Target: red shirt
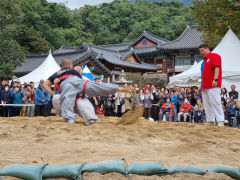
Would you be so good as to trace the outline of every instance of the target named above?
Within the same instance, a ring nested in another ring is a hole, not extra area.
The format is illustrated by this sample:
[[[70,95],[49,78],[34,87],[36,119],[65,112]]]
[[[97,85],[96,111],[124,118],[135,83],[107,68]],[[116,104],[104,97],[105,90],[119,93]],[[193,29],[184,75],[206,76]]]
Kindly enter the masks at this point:
[[[208,89],[213,88],[212,85],[213,79],[214,81],[215,67],[219,67],[220,68],[219,72],[218,81],[217,87],[221,88],[222,82],[222,67],[221,58],[218,54],[209,52],[204,58],[204,61],[202,65],[202,89]]]

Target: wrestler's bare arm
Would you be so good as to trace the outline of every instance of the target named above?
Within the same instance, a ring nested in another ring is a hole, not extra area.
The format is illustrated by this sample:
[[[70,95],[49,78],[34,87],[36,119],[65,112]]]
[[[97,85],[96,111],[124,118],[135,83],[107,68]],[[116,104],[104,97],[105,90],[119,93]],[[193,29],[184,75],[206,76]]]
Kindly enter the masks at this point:
[[[47,92],[48,93],[52,96],[54,96],[55,93],[53,92],[51,88],[52,84],[51,81],[47,80],[43,83],[42,87],[43,85],[43,87]]]

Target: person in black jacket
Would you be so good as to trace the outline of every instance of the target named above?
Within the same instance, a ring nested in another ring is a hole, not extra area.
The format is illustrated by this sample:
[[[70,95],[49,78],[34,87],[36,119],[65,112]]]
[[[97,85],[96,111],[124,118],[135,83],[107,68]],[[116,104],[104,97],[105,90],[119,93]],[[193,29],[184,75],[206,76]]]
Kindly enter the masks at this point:
[[[1,103],[6,104],[10,104],[11,102],[11,94],[9,90],[9,85],[7,85],[5,86],[3,91],[1,91]],[[8,115],[9,107],[7,106],[1,106],[1,117],[8,117]]]
[[[238,92],[236,91],[236,87],[237,86],[233,85],[232,84],[231,89],[233,91],[229,92],[229,95],[230,99],[238,99]]]

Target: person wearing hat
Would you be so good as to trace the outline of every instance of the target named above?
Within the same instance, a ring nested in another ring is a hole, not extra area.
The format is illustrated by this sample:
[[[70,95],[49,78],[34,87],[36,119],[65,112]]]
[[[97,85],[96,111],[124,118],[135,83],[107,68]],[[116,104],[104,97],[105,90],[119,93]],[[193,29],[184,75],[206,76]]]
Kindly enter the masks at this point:
[[[37,89],[36,88],[35,97],[35,116],[43,116],[47,117],[48,115],[48,103],[49,95],[43,87],[42,87],[44,83],[44,80],[41,80],[39,85]]]

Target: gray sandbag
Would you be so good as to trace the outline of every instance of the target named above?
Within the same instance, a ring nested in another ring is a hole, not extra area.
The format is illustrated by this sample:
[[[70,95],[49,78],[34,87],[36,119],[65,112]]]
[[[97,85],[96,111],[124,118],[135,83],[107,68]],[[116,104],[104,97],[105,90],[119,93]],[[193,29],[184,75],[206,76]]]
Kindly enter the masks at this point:
[[[116,160],[106,161],[94,164],[89,164],[91,163],[84,164],[83,168],[82,169],[82,173],[87,172],[95,172],[104,174],[107,173],[119,173],[125,175],[127,175],[127,171],[124,159],[118,159],[120,160]]]
[[[213,166],[209,166],[208,169],[210,171],[218,173],[223,173],[231,177],[232,178],[236,179],[240,179],[240,172],[235,169],[236,168],[225,167]]]
[[[20,164],[17,164],[9,166],[6,169],[2,170],[0,170],[0,176],[10,176],[23,179],[26,180],[42,180],[42,173],[46,165],[32,165]]]
[[[67,178],[77,180],[79,179],[79,175],[81,172],[82,168],[84,164],[70,164],[70,165],[52,166],[47,166],[44,170],[42,175],[43,179],[58,178]]]
[[[184,172],[182,173],[192,173],[200,175],[202,175],[206,174],[207,171],[199,168],[197,168],[193,166],[189,166],[185,168],[183,167],[174,167],[169,170],[170,175],[171,174],[180,173]]]
[[[145,175],[164,175],[168,174],[168,170],[162,165],[158,163],[154,162],[149,162],[141,164],[136,163],[132,164],[128,170],[128,174],[132,174]]]

